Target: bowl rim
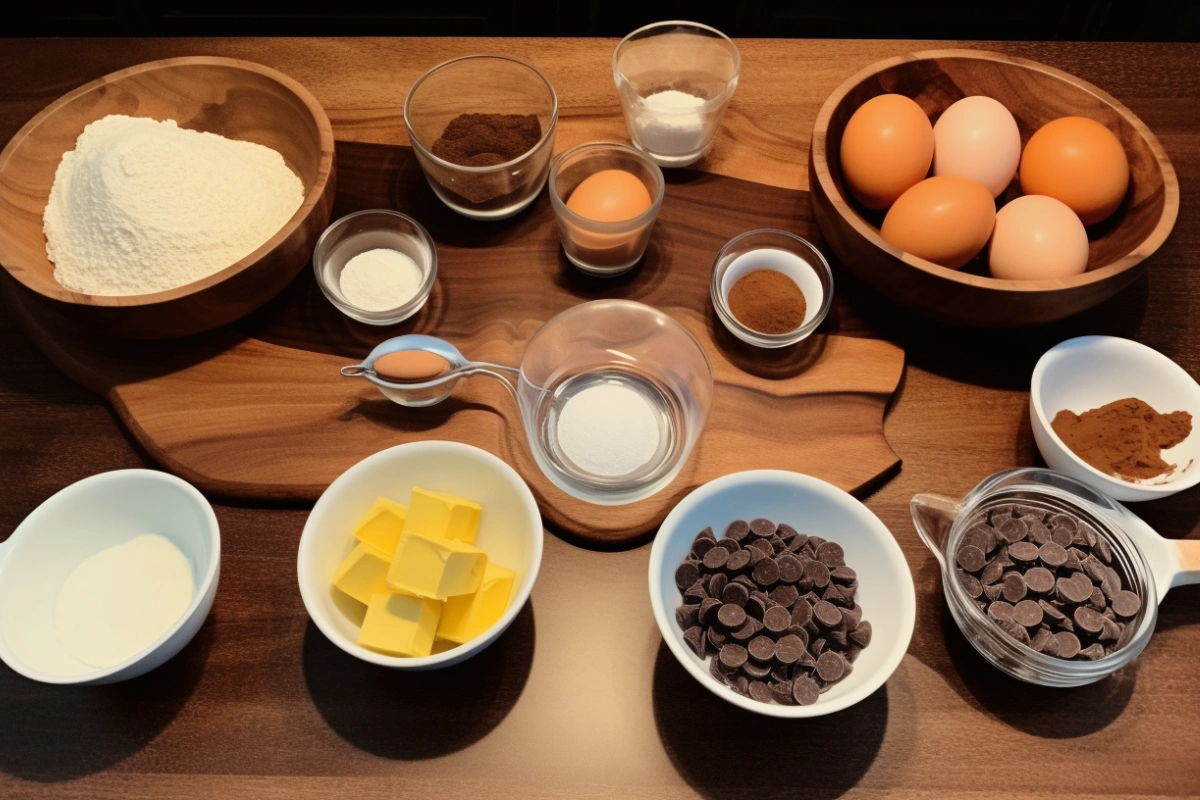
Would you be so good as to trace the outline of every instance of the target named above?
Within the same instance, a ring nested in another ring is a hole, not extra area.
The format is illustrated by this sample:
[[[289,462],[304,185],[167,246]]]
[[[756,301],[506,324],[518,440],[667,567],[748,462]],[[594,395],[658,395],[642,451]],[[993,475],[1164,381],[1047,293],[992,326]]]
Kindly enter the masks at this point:
[[[1200,484],[1200,464],[1196,465],[1191,475],[1159,484],[1144,484],[1127,481],[1108,475],[1082,460],[1063,442],[1051,425],[1041,398],[1042,386],[1057,357],[1070,348],[1114,342],[1116,346],[1137,352],[1139,357],[1158,362],[1178,378],[1181,385],[1189,385],[1193,392],[1200,396],[1200,386],[1191,375],[1172,359],[1145,344],[1121,337],[1098,335],[1088,335],[1068,339],[1047,350],[1038,360],[1032,373],[1030,392],[1030,411],[1033,422],[1082,474],[1075,479],[1084,481],[1104,494],[1119,500],[1124,497],[1128,502],[1132,494],[1142,495],[1141,499],[1146,500],[1169,496]]]
[[[427,670],[453,665],[476,655],[495,641],[506,630],[528,602],[539,574],[544,552],[544,524],[535,498],[527,483],[511,465],[492,453],[469,444],[446,440],[424,440],[399,444],[377,452],[357,462],[342,473],[328,486],[314,505],[307,518],[298,544],[297,561],[297,580],[303,603],[310,619],[329,641],[347,654],[372,664],[405,670]],[[402,450],[407,456],[419,458],[423,452],[440,451],[483,462],[511,480],[526,510],[539,522],[531,533],[530,566],[526,578],[499,620],[473,640],[433,655],[421,657],[390,656],[370,650],[347,639],[327,621],[307,575],[311,567],[311,553],[317,534],[314,519],[331,492],[353,482],[359,475],[396,456]]]
[[[24,518],[6,541],[0,544],[0,565],[0,576],[7,562],[14,554],[12,547],[31,535],[30,528],[40,523],[40,518],[50,513],[53,507],[74,501],[74,496],[92,485],[119,482],[131,479],[162,483],[181,490],[200,512],[204,521],[211,552],[205,574],[196,576],[193,596],[185,611],[153,642],[133,655],[114,665],[75,675],[57,675],[33,668],[16,657],[0,636],[0,658],[12,669],[28,678],[48,684],[67,685],[101,682],[124,671],[148,658],[179,633],[206,601],[219,575],[221,544],[219,524],[212,506],[198,489],[180,477],[157,469],[131,468],[96,473],[67,485],[46,499]]]
[[[661,524],[652,544],[649,562],[649,590],[653,614],[663,640],[684,669],[711,692],[726,701],[752,712],[782,718],[811,718],[841,711],[869,697],[889,680],[907,653],[915,627],[916,611],[916,594],[911,568],[896,538],[882,521],[858,499],[827,481],[802,473],[783,470],[761,469],[731,473],[703,484],[677,503]],[[895,603],[900,608],[899,636],[882,664],[859,688],[831,701],[822,699],[809,706],[765,704],[740,695],[720,684],[691,659],[692,654],[680,637],[674,634],[670,627],[673,616],[662,604],[663,584],[660,579],[668,537],[679,534],[678,522],[698,504],[712,495],[740,486],[764,482],[780,482],[826,496],[832,503],[844,505],[866,515],[864,519],[879,538],[881,554],[891,566],[900,565],[895,574],[906,577],[898,582],[899,595]]]
[[[162,69],[198,66],[221,66],[234,68],[266,77],[283,86],[304,104],[316,125],[320,141],[320,155],[316,177],[298,209],[278,231],[256,249],[234,263],[210,275],[179,287],[146,294],[132,295],[95,295],[74,291],[60,286],[51,294],[45,287],[31,284],[25,277],[26,269],[13,270],[9,265],[18,261],[8,249],[4,236],[0,235],[0,266],[27,289],[49,299],[74,305],[101,307],[139,307],[171,302],[206,290],[250,268],[296,232],[321,200],[332,177],[335,156],[332,126],[324,109],[312,93],[296,80],[273,68],[243,59],[213,56],[185,56],[146,62],[109,73],[82,85],[53,101],[22,126],[0,152],[0,172],[29,136],[48,119],[78,97],[129,77]]]
[[[1160,143],[1143,121],[1128,108],[1102,89],[1067,72],[1036,61],[992,51],[961,48],[949,48],[918,51],[891,57],[870,64],[844,80],[825,100],[818,112],[810,141],[809,161],[811,169],[834,210],[858,235],[897,260],[932,276],[970,287],[1013,292],[1036,293],[1078,288],[1107,280],[1132,268],[1154,253],[1168,237],[1177,219],[1180,197],[1178,180],[1174,168]],[[832,177],[826,145],[830,120],[835,109],[852,89],[886,69],[905,63],[935,59],[961,59],[999,62],[1046,74],[1083,90],[1121,115],[1138,133],[1150,149],[1163,176],[1164,206],[1155,228],[1127,253],[1111,263],[1079,275],[1063,278],[1033,280],[1012,280],[976,275],[944,267],[901,250],[885,241],[879,232],[858,213],[838,188]]]

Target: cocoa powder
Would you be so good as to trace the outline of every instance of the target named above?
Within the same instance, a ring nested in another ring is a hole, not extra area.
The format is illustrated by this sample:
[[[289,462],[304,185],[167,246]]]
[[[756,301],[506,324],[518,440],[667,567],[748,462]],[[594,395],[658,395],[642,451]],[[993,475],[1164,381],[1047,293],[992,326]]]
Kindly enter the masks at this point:
[[[784,334],[799,328],[805,319],[806,309],[805,297],[795,282],[785,274],[772,269],[756,269],[746,274],[736,281],[729,291],[728,298],[729,307],[735,318],[745,326],[761,333],[772,335]]]
[[[462,114],[451,120],[431,148],[434,155],[455,164],[474,167],[493,166],[518,158],[533,148],[542,138],[542,129],[537,115],[499,114]]]
[[[1085,462],[1104,473],[1125,479],[1144,480],[1170,474],[1178,467],[1162,459],[1161,450],[1176,446],[1191,434],[1192,416],[1184,410],[1161,414],[1142,400],[1135,398],[1124,398],[1078,415],[1068,410],[1059,411],[1050,426],[1068,448]]]

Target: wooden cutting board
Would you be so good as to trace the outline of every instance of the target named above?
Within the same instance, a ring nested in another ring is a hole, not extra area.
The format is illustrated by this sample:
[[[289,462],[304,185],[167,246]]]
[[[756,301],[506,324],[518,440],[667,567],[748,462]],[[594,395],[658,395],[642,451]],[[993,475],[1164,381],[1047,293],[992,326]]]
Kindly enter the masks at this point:
[[[529,482],[552,530],[597,546],[617,546],[645,538],[684,494],[714,477],[747,469],[780,468],[813,474],[852,492],[863,490],[900,463],[883,436],[883,414],[904,370],[903,351],[873,337],[838,302],[819,335],[781,353],[751,349],[729,335],[714,316],[708,289],[712,261],[725,240],[748,229],[779,226],[820,243],[807,194],[692,171],[670,172],[663,210],[642,266],[627,276],[606,280],[584,277],[561,256],[556,225],[545,192],[530,209],[506,223],[472,223],[450,212],[431,194],[408,147],[337,143],[338,192],[334,216],[376,206],[399,209],[424,222],[438,245],[439,279],[427,305],[415,318],[391,328],[373,328],[345,318],[325,300],[307,269],[274,301],[233,327],[179,341],[139,342],[82,336],[39,317],[5,281],[5,295],[29,335],[66,375],[106,397],[141,445],[163,466],[211,493],[245,498],[313,500],[344,470],[371,453],[407,441],[448,438],[477,445],[509,461]],[[532,460],[514,401],[500,385],[483,377],[461,382],[452,397],[436,407],[412,410],[392,404],[366,381],[342,378],[338,368],[359,361],[377,342],[402,333],[430,333],[450,340],[469,358],[517,365],[525,343],[546,320],[574,304],[604,297],[628,298],[659,307],[687,326],[702,340],[714,365],[716,386],[709,422],[687,465],[673,483],[654,497],[627,506],[599,507],[570,498],[545,479]]]

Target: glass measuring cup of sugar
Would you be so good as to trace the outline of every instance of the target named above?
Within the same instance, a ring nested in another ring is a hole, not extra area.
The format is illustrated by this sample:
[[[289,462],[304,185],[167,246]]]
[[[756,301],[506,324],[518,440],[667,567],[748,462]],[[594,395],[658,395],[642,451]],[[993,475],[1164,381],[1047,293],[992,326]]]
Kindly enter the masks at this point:
[[[741,62],[739,50],[728,37],[714,28],[699,23],[675,20],[656,23],[639,28],[624,38],[615,49],[612,64],[614,78],[632,142],[662,167],[682,167],[697,162],[711,148],[722,118],[737,85]]]
[[[687,461],[707,421],[713,394],[713,368],[700,342],[683,325],[657,309],[629,300],[600,300],[578,305],[559,314],[538,330],[527,345],[519,367],[467,360],[453,345],[435,337],[411,335],[392,338],[378,345],[361,364],[341,368],[344,376],[366,378],[395,403],[409,408],[433,405],[449,396],[461,378],[484,374],[500,380],[515,398],[534,461],[550,481],[573,497],[601,505],[621,505],[649,497],[673,481]]]
[[[1200,542],[1166,540],[1124,506],[1071,477],[1043,468],[1024,468],[997,473],[983,480],[961,500],[930,494],[919,494],[911,500],[912,519],[922,540],[936,558],[942,572],[943,591],[952,616],[972,646],[994,666],[1013,677],[1034,684],[1055,687],[1079,686],[1098,681],[1130,663],[1146,648],[1155,627],[1158,603],[1171,587],[1200,581]],[[955,558],[967,535],[985,515],[992,515],[1012,506],[1029,507],[1051,515],[1064,513],[1085,522],[1095,534],[1106,540],[1128,588],[1141,598],[1140,610],[1126,622],[1116,651],[1092,661],[1068,660],[1038,652],[1010,637],[978,607],[959,577]]]

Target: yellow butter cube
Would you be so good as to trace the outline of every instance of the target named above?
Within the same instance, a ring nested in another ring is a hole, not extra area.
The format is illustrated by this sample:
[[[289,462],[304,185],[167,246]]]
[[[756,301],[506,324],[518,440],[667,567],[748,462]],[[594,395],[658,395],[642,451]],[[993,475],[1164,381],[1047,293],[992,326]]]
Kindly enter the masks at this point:
[[[400,537],[405,525],[408,509],[403,505],[384,497],[378,497],[361,521],[354,533],[356,538],[390,557],[394,554]]]
[[[437,632],[438,638],[462,644],[472,640],[492,626],[507,611],[515,581],[515,572],[490,561],[488,561],[480,587],[474,594],[451,597],[445,602]]]
[[[387,654],[418,657],[430,655],[443,604],[433,600],[398,594],[375,594],[370,599],[358,640],[359,644]]]
[[[368,604],[373,594],[391,592],[385,582],[390,563],[390,559],[370,546],[360,543],[344,560],[336,571],[333,580],[334,586],[362,603]]]
[[[469,500],[445,493],[428,491],[415,486],[412,491],[405,529],[428,536],[451,539],[474,544],[482,510],[480,505]]]
[[[414,532],[408,530],[401,538],[387,575],[387,584],[392,589],[442,601],[451,596],[474,593],[481,584],[488,560],[485,552],[467,543]]]

